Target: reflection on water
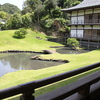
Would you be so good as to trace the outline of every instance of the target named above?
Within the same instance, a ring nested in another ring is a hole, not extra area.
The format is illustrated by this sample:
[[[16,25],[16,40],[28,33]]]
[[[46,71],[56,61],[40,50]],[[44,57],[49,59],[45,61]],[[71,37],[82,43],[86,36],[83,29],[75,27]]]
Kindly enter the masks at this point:
[[[56,52],[63,54],[77,54],[89,52],[88,50],[82,50],[84,49],[77,51],[79,50],[73,50],[69,47],[64,47],[56,49]]]
[[[31,60],[31,57],[36,55],[40,55],[36,53],[9,53],[11,54],[7,53],[9,54],[0,54],[0,77],[5,74],[7,73],[16,71],[21,70],[32,70],[33,69],[34,70],[43,68],[57,65],[61,64],[62,63],[56,62],[43,61],[35,60]]]

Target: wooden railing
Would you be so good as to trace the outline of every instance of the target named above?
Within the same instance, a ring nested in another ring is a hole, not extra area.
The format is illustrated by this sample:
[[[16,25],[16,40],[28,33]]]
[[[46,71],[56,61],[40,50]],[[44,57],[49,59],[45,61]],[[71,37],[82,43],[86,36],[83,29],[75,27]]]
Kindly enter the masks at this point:
[[[93,19],[89,20],[85,19],[86,20],[74,20],[69,22],[68,24],[71,25],[75,25],[73,24],[77,25],[81,25],[82,23],[82,25],[87,24],[100,24],[100,19]]]
[[[78,34],[80,35],[76,34],[72,34],[74,35],[70,37],[75,38],[77,38],[89,40],[93,40],[100,41],[100,35],[94,35],[96,34],[92,35],[86,34],[82,35]]]
[[[39,80],[30,82],[23,84],[22,84],[12,87],[6,89],[0,90],[0,100],[6,98],[19,94],[23,94],[20,96],[20,100],[62,100],[75,93],[78,92],[82,99],[83,98],[85,99],[83,100],[90,100],[90,86],[95,83],[99,81],[100,81],[100,71],[97,72],[84,78],[79,80],[75,82],[58,89],[50,92],[48,93],[35,98],[34,95],[35,89],[45,86],[49,84],[51,84],[55,82],[60,81],[62,80],[73,76],[90,70],[100,67],[100,62],[87,66],[80,68],[67,72],[53,76]],[[81,99],[73,99],[76,100],[81,100]],[[99,87],[100,89],[100,85],[99,83]],[[80,98],[80,96],[77,97],[79,97]]]

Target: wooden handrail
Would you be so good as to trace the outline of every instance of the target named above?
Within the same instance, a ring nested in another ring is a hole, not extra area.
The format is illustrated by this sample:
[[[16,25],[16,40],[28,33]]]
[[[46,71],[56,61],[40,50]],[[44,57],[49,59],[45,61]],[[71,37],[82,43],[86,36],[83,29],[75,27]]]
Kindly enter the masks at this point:
[[[79,37],[76,33],[72,36],[70,37],[73,38],[79,38],[83,39],[92,40],[100,41],[100,36],[98,35],[91,35],[87,34],[79,35]]]
[[[81,98],[88,98],[84,100],[90,100],[89,97],[90,99],[89,95],[90,97],[90,85],[91,85],[96,82],[100,80],[100,73],[99,75],[100,71],[97,72],[96,72],[87,76],[84,78],[80,79],[77,81],[68,85],[62,87],[47,93],[39,96],[38,98],[37,96],[35,100],[62,100],[73,94],[77,92],[81,95],[82,95]],[[77,100],[79,99],[75,99],[73,100]]]
[[[69,25],[73,25],[76,24],[74,25],[79,24],[100,24],[100,19],[94,19],[90,20],[73,20],[68,23]]]
[[[53,76],[39,80],[26,83],[22,84],[12,87],[6,89],[0,90],[0,99],[2,99],[13,96],[19,94],[21,94],[22,92],[23,96],[21,98],[21,100],[34,100],[35,97],[32,95],[34,93],[34,89],[45,86],[46,85],[51,84],[58,81],[68,78],[81,73],[88,71],[95,68],[100,67],[100,62],[90,65],[80,68],[67,72]]]

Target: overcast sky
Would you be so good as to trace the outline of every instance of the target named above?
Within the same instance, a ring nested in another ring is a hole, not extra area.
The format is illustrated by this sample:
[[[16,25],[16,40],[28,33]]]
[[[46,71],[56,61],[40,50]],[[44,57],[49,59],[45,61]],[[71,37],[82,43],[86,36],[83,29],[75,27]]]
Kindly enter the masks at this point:
[[[0,0],[0,3],[1,5],[7,3],[13,4],[17,6],[18,8],[22,10],[22,6],[23,2],[24,1],[26,0]]]

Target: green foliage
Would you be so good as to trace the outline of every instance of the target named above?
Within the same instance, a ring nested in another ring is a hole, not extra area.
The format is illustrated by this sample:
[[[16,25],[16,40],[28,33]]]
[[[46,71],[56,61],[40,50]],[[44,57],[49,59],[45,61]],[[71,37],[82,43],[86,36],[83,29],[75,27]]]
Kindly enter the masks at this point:
[[[58,19],[60,23],[65,29],[63,30],[67,30],[66,29],[65,25],[66,27],[66,23],[68,23],[69,17],[67,13],[63,13],[60,11],[61,9],[71,7],[74,2],[75,2],[76,5],[77,1],[79,2],[81,1],[75,0],[26,0],[24,3],[24,7],[23,11],[25,12],[27,9],[31,8],[31,12],[35,13],[32,15],[32,19],[33,23],[40,25],[47,30],[48,29],[52,29],[54,28],[53,25],[54,20]],[[69,32],[68,30],[67,32]]]
[[[45,3],[45,9],[50,11],[48,12],[51,13],[51,9],[55,8],[57,5],[57,0],[46,0]]]
[[[13,37],[18,38],[25,38],[25,36],[27,33],[26,29],[22,28],[21,28],[17,31],[15,31]]]
[[[24,1],[23,6],[23,8],[21,12],[22,15],[29,13],[32,13],[32,9],[31,9],[29,5],[28,7],[28,1]]]
[[[21,28],[22,24],[22,20],[21,15],[16,13],[17,14],[14,14],[11,18],[11,22],[12,26],[11,24],[12,28],[12,29],[16,29]]]
[[[56,5],[55,9],[52,10],[52,17],[56,18],[61,16],[61,12],[59,7],[57,6]]]
[[[0,18],[5,19],[9,18],[8,17],[8,13],[4,12],[5,11],[0,11]]]
[[[12,4],[6,3],[2,5],[1,6],[1,11],[7,12],[9,14],[20,13],[20,9],[16,6]]]
[[[53,24],[54,20],[50,19],[49,19],[45,21],[45,28],[48,29],[49,29],[53,27]]]
[[[16,13],[17,14],[12,15],[7,21],[5,25],[3,25],[2,29],[6,30],[13,29],[17,29],[22,27],[22,20],[21,15]]]
[[[30,27],[32,23],[32,20],[31,15],[32,14],[28,13],[22,16],[22,26],[26,28]]]
[[[28,6],[29,6],[34,12],[36,8],[37,10],[37,6],[42,4],[41,0],[28,0],[26,1]]]
[[[26,0],[23,5],[23,9],[21,13],[21,15],[20,13],[19,15],[20,11],[17,6],[7,3],[3,5],[0,5],[0,9],[1,13],[0,12],[0,17],[6,20],[6,24],[4,25],[2,25],[2,29],[16,29],[24,27],[26,28],[31,26],[31,24],[35,24],[33,23],[43,26],[46,30],[48,29],[52,29],[54,28],[53,25],[54,20],[59,20],[59,21],[61,25],[62,26],[61,31],[65,31],[66,29],[66,22],[67,24],[69,19],[68,14],[64,13],[63,13],[59,10],[62,9],[66,7],[67,8],[77,4],[83,0]],[[68,30],[67,32],[69,32]],[[5,13],[6,12],[8,13]],[[32,14],[29,14],[30,13]]]
[[[22,15],[29,13],[32,13],[32,11],[30,7],[24,7],[21,12]]]
[[[61,28],[58,30],[61,32],[69,33],[70,31],[70,27],[66,26]]]
[[[37,21],[38,24],[40,24],[40,20],[42,17],[44,13],[44,6],[40,4],[38,5],[37,6],[37,7],[34,12],[34,16],[36,21]]]
[[[68,33],[70,32],[70,27],[66,26],[65,27]]]
[[[63,18],[56,18],[54,19],[59,21],[61,25],[65,26],[65,24],[69,21]]]
[[[75,39],[77,38],[68,38],[67,41],[67,45],[77,47],[79,47],[79,42]]]
[[[12,26],[11,19],[8,19],[8,20],[5,25],[4,23],[1,28],[3,30],[7,30],[12,29]]]
[[[80,2],[81,4],[81,1],[77,1],[73,3],[72,2],[72,6],[75,6],[79,4]]]

